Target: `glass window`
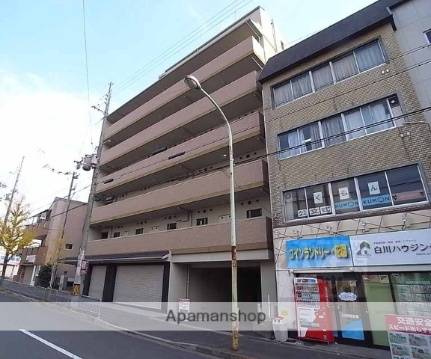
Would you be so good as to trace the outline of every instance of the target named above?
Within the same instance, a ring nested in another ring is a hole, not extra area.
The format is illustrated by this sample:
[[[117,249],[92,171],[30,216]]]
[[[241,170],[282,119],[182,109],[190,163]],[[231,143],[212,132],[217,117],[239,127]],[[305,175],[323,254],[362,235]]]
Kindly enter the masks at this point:
[[[278,135],[279,139],[280,151],[284,151],[279,154],[280,159],[281,158],[285,158],[300,154],[301,150],[300,151],[298,132],[295,128],[295,130],[291,131]]]
[[[353,53],[351,53],[333,62],[333,67],[335,76],[337,81],[340,81],[347,78],[352,76],[358,73],[358,71],[357,67]]]
[[[346,141],[346,137],[344,133],[344,129],[342,120],[341,115],[339,115],[321,121],[325,146],[329,146]]]
[[[332,214],[332,209],[330,196],[328,188],[328,184],[323,184],[321,185],[312,186],[306,188],[307,201],[308,205],[308,212],[310,217],[321,215]]]
[[[262,209],[260,208],[256,209],[247,210],[246,215],[247,218],[253,218],[262,216]]]
[[[363,120],[361,113],[359,109],[354,110],[350,111],[344,113],[345,122],[346,128],[346,133],[347,139],[352,139],[360,137],[365,135],[365,132]]]
[[[308,72],[301,75],[295,77],[290,81],[292,82],[293,98],[298,98],[312,92],[311,82],[310,77]]]
[[[274,105],[277,107],[278,106],[293,100],[292,90],[290,81],[288,82],[283,84],[279,86],[273,88]]]
[[[301,153],[305,152],[322,147],[322,142],[320,138],[320,132],[318,123],[314,123],[304,126],[298,129],[299,139],[301,146]]]
[[[167,230],[172,230],[177,229],[177,223],[168,223],[167,226]]]
[[[291,220],[300,218],[304,218],[308,217],[307,204],[306,206],[305,189],[299,189],[297,190],[293,190],[284,192],[284,201],[287,220]]]
[[[392,196],[393,201],[395,205],[425,201],[426,199],[425,191],[422,183],[418,169],[416,165],[415,165],[394,169],[387,171],[387,175]]]
[[[358,211],[360,210],[359,205],[354,179],[349,179],[345,180],[337,181],[331,183],[335,212],[336,214],[340,214]]]
[[[425,33],[425,35],[427,39],[429,44],[431,44],[431,28],[429,31],[428,29]]]
[[[143,228],[137,228],[135,231],[135,235],[138,235],[143,234],[144,230]]]
[[[334,83],[330,66],[331,65],[327,64],[325,65],[320,67],[314,70],[312,70],[312,74],[315,90],[317,90],[325,87]]]
[[[206,217],[202,218],[197,218],[196,220],[196,224],[197,226],[206,225],[208,224],[208,218]]]
[[[362,112],[366,128],[366,133],[372,133],[389,128],[393,127],[393,122],[391,119],[391,115],[386,99],[366,106],[361,107]]]
[[[360,71],[365,71],[369,69],[384,63],[384,58],[378,40],[371,43],[363,46],[355,50],[354,50]]]
[[[358,177],[358,181],[361,198],[362,205],[364,210],[369,209],[391,206],[392,204],[391,198],[389,192],[385,174],[384,172],[380,172],[371,174]]]
[[[121,233],[119,232],[114,232],[113,235],[114,238],[117,238],[121,236]]]

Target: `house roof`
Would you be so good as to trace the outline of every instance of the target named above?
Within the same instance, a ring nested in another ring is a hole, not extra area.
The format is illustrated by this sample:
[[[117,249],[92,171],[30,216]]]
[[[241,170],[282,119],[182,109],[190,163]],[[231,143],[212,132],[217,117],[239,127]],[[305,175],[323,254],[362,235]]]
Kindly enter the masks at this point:
[[[262,83],[299,64],[300,63],[328,50],[342,42],[354,37],[379,25],[390,22],[393,24],[393,17],[389,8],[407,0],[379,0],[313,35],[281,52],[270,58],[264,67],[258,80]]]

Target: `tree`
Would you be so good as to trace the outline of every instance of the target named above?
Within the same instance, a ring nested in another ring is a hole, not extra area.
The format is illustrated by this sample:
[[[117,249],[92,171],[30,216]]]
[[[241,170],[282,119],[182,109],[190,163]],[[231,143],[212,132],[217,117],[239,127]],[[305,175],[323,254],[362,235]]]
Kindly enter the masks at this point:
[[[8,262],[14,256],[21,252],[23,249],[31,244],[33,239],[33,232],[27,229],[24,222],[28,219],[28,213],[25,206],[21,200],[13,205],[8,218],[0,224],[0,247],[5,248],[5,256],[3,262],[3,266],[1,275],[1,279],[4,279]]]
[[[40,267],[40,268],[37,279],[37,285],[45,288],[49,287],[50,283],[52,270],[52,266],[51,264],[47,264]]]

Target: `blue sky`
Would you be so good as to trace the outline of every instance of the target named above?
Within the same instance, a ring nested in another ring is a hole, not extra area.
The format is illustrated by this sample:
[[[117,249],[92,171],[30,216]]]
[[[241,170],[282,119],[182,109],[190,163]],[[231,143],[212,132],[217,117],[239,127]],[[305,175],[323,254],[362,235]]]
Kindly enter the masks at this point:
[[[71,169],[75,158],[91,150],[98,137],[98,113],[92,110],[89,120],[83,45],[83,33],[82,0],[1,0],[0,8],[0,127],[2,132],[9,131],[20,137],[0,142],[0,151],[9,154],[0,167],[0,182],[12,183],[13,171],[22,155],[27,155],[22,180],[20,193],[25,195],[33,211],[48,204],[55,195],[65,196],[69,179],[52,173],[41,167],[46,164],[61,170]],[[114,108],[152,83],[165,69],[257,5],[261,5],[274,19],[275,24],[288,44],[305,37],[370,4],[373,0],[223,0],[214,1],[192,0],[85,0],[86,14],[90,94],[90,105],[96,104],[105,91],[109,81],[114,81],[113,96]],[[160,61],[153,61],[198,28],[188,45],[171,52]],[[77,189],[85,187],[89,182],[89,176],[82,173]],[[77,193],[77,198],[85,200],[88,193],[84,190]],[[221,13],[219,21],[214,25],[214,16]],[[134,81],[126,87],[128,79]],[[0,190],[1,196],[6,190]]]

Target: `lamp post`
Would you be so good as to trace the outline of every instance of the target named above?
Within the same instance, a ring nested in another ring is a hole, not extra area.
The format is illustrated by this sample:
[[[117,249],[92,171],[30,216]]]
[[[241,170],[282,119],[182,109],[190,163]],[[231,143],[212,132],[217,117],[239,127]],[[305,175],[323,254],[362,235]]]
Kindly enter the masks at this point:
[[[239,329],[237,283],[237,261],[236,238],[235,201],[234,189],[234,168],[233,145],[233,141],[231,127],[225,115],[220,107],[216,102],[202,87],[198,79],[191,75],[185,77],[184,81],[190,89],[200,90],[211,102],[221,115],[226,125],[228,131],[229,143],[230,186],[230,221],[231,227],[230,231],[231,253],[232,298],[232,311],[235,315],[235,319],[232,323],[232,350],[238,350],[239,346]]]

